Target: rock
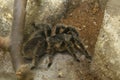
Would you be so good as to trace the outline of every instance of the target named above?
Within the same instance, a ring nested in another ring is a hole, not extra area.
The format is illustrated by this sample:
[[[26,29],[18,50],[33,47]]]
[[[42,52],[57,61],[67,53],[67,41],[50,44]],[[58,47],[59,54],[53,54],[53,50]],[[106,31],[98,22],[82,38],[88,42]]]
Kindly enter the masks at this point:
[[[120,11],[120,3],[119,5],[120,1],[119,0],[113,1],[115,0],[109,0],[107,4],[107,7],[105,11],[103,23],[102,27],[100,31],[100,33],[98,37],[98,40],[96,44],[95,50],[95,54],[93,58],[93,61],[91,66],[91,70],[92,70],[94,75],[97,75],[100,79],[101,80],[120,80],[120,13],[119,15]]]
[[[12,23],[12,19],[13,7],[13,0],[9,1],[11,0],[5,0],[7,1],[0,0],[0,36],[6,37],[7,36],[10,34],[11,27]]]
[[[17,78],[16,78],[14,73],[6,73],[2,72],[4,73],[0,73],[0,80],[17,80]]]

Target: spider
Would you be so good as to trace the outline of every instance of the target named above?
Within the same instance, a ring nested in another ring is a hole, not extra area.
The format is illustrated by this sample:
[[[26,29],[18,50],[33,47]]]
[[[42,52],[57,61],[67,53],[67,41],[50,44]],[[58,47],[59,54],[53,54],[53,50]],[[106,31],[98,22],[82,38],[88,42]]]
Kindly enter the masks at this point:
[[[75,27],[70,26],[66,26],[62,24],[60,24],[56,26],[56,34],[62,33],[63,34],[67,34],[71,35],[71,39],[69,41],[73,42],[71,43],[75,45],[74,47],[78,48],[80,52],[86,56],[86,58],[90,59],[91,60],[92,59],[90,55],[89,57],[89,55],[83,44],[81,42],[79,34],[75,28]]]
[[[79,39],[79,35],[76,29],[70,26],[61,25],[57,25],[56,28],[56,33],[55,31],[56,35],[52,36],[47,38],[48,47],[47,48],[48,54],[50,55],[49,60],[50,58],[50,61],[48,65],[48,67],[50,67],[52,63],[53,58],[57,51],[58,52],[65,52],[65,51],[69,52],[70,55],[78,62],[79,62],[79,59],[77,57],[75,52],[77,51],[75,50],[78,50],[90,60],[92,59],[91,56],[90,57],[87,51],[84,47],[82,43],[81,42],[80,37]]]
[[[49,61],[50,61],[48,65],[48,67],[50,67],[52,63],[54,55],[58,52],[60,52],[61,53],[66,51],[69,52],[69,53],[75,60],[79,62],[79,60],[76,55],[75,52],[74,43],[73,45],[71,41],[70,41],[72,37],[71,35],[65,34],[57,34],[57,35],[49,37],[50,38],[47,38],[48,47],[47,48],[47,54],[49,54]]]
[[[51,35],[52,30],[51,25],[45,24],[40,24],[36,26],[33,26],[36,28],[36,32],[33,32],[33,33],[28,40],[23,46],[23,51],[24,55],[28,55],[27,56],[23,56],[27,59],[32,59],[32,67],[36,67],[37,64],[39,59],[42,59],[40,58],[47,54],[48,56],[49,54],[49,60],[48,67],[50,67],[53,61],[53,59],[54,55],[58,52],[62,53],[66,51],[78,62],[80,61],[76,55],[76,50],[78,50],[89,59],[91,60],[91,58],[81,42],[79,38],[79,35],[76,29],[70,26],[60,25],[56,25],[55,34],[56,35]],[[31,56],[28,56],[29,55]]]

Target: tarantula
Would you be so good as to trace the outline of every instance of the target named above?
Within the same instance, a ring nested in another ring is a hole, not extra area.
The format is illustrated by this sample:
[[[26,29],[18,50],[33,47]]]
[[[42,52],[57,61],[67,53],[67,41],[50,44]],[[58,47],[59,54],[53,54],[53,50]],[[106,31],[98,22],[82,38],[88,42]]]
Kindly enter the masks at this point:
[[[80,51],[82,54],[86,56],[86,58],[90,59],[91,61],[91,55],[90,57],[88,53],[81,42],[79,38],[79,35],[75,28],[74,28],[71,26],[57,25],[56,28],[56,32],[55,30],[56,35],[48,37],[47,40],[48,45],[47,50],[50,55],[49,59],[50,57],[50,63],[48,64],[48,68],[52,63],[53,58],[56,53],[57,52],[61,52],[68,51],[71,56],[77,61],[79,62],[79,60],[76,55],[75,53],[76,49]]]
[[[48,56],[49,54],[49,60],[48,67],[50,67],[51,66],[54,55],[58,52],[62,52],[61,53],[66,51],[69,52],[70,55],[74,57],[75,60],[79,62],[79,60],[76,55],[75,53],[77,49],[78,50],[89,59],[91,60],[91,56],[89,56],[89,55],[85,49],[79,38],[79,35],[75,28],[71,27],[72,26],[56,25],[55,34],[56,35],[51,35],[52,30],[51,25],[45,24],[40,24],[36,26],[33,26],[36,28],[36,32],[33,32],[33,33],[28,40],[23,46],[23,56],[27,59],[32,59],[32,67],[36,67],[38,60],[42,57],[47,54]]]

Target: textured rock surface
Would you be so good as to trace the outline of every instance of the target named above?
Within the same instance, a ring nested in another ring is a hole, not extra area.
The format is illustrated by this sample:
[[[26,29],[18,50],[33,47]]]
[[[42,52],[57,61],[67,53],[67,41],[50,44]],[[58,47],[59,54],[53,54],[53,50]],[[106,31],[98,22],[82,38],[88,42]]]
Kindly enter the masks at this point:
[[[5,0],[7,1],[0,0],[0,36],[8,36],[10,34],[10,30],[12,18],[13,6],[13,0]]]
[[[9,1],[11,0],[5,0],[7,1],[0,0],[0,47],[1,49],[1,44],[2,45],[4,44],[4,46],[3,45],[2,47],[5,47],[8,46],[9,42],[9,37],[8,37],[10,33],[11,28],[10,30],[10,28],[12,24],[12,19],[13,5],[13,0]],[[0,80],[5,80],[4,77],[7,77],[5,78],[10,80],[11,75],[5,73],[14,73],[11,62],[11,59],[8,52],[5,53],[0,49]],[[13,77],[12,79],[14,80]]]
[[[87,73],[89,73],[89,69],[88,71],[87,67],[83,67],[86,66],[84,65],[89,66],[89,62],[88,64],[84,64],[88,62],[86,61],[80,61],[82,62],[78,64],[78,62],[75,62],[72,57],[68,55],[63,55],[59,54],[57,55],[56,55],[53,61],[53,62],[52,66],[48,69],[45,67],[48,65],[46,65],[48,62],[46,57],[42,62],[40,66],[39,64],[39,68],[35,70],[35,80],[41,80],[39,79],[44,80],[52,80],[50,79],[55,80],[78,80],[82,79],[85,80],[84,76],[83,78],[84,72],[85,69]]]
[[[109,0],[107,4],[107,6],[104,17],[103,25],[101,29],[100,34],[98,38],[98,40],[96,44],[95,54],[94,57],[93,62],[91,68],[93,71],[93,73],[97,74],[100,79],[101,77],[101,80],[120,80],[120,13],[119,15],[120,11],[120,3],[119,5],[120,1],[118,0]]]

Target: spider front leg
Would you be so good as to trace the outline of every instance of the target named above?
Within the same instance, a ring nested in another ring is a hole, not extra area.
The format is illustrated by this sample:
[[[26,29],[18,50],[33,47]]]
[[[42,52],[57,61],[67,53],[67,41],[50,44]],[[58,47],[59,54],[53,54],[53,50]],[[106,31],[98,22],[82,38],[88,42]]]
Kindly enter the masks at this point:
[[[35,47],[33,51],[33,60],[32,60],[32,67],[31,68],[33,69],[33,68],[35,68],[38,64],[39,61],[42,57],[45,56],[46,54],[45,54],[45,49],[46,49],[46,42],[42,41],[42,42],[38,41],[37,45]],[[42,44],[41,44],[42,43]]]
[[[37,49],[38,51],[38,47],[37,45],[33,51],[33,59],[32,60],[31,69],[35,68],[37,64],[38,60],[38,56],[36,55]]]
[[[47,66],[49,68],[50,68],[53,62],[54,55],[52,54],[50,54],[49,57],[49,62]]]
[[[56,25],[55,35],[56,34],[58,34],[63,32],[66,28],[63,24],[60,24]]]
[[[73,44],[71,43],[72,44],[68,43],[66,46],[67,50],[74,59],[75,60],[78,62],[80,62],[80,61],[75,53],[75,49]]]
[[[86,56],[85,57],[89,59],[90,60],[92,60],[92,58],[88,53],[84,46],[80,41],[81,40],[76,39],[74,45],[75,43],[75,45],[82,54]]]
[[[36,67],[38,64],[39,59],[36,55],[34,59],[33,57],[31,68],[32,69],[36,68]]]
[[[47,68],[50,68],[53,62],[53,60],[55,53],[53,49],[51,50],[52,49],[48,49],[47,52],[47,54],[49,58],[49,64],[48,62]]]
[[[33,51],[33,56],[31,68],[32,69],[36,67],[39,60],[39,55],[37,55],[38,48],[40,47],[40,42],[39,40]]]

